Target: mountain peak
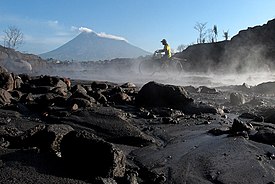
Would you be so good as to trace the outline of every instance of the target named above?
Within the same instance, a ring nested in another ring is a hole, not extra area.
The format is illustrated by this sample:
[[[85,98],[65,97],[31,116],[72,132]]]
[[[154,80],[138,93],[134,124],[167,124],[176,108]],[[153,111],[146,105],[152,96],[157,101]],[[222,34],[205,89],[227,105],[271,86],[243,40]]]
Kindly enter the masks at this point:
[[[136,58],[136,57],[149,55],[150,53],[130,44],[126,39],[118,36],[111,35],[104,33],[97,33],[92,31],[90,32],[83,32],[65,44],[55,50],[39,55],[43,58],[51,58],[61,60],[88,61],[109,60],[117,58]]]

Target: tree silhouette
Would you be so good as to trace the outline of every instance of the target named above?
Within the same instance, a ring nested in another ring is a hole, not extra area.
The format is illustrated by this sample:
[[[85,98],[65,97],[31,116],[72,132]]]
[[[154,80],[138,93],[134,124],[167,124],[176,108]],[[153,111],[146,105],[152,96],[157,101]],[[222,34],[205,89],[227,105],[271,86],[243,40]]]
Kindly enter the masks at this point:
[[[5,33],[4,38],[4,46],[10,48],[14,49],[18,47],[19,45],[23,43],[23,34],[20,29],[14,26],[9,26],[11,27],[7,27],[9,28],[3,31]]]
[[[217,42],[218,32],[217,26],[215,25],[214,24],[213,31],[215,38],[215,42]]]
[[[225,31],[227,32],[223,31],[223,35],[224,33],[223,38],[224,36],[225,40],[228,40],[229,38],[229,31]]]
[[[198,31],[199,33],[199,38],[197,39],[197,43],[204,43],[205,41],[205,37],[207,33],[205,29],[206,29],[206,24],[208,23],[198,23],[198,21],[194,27],[194,29]]]

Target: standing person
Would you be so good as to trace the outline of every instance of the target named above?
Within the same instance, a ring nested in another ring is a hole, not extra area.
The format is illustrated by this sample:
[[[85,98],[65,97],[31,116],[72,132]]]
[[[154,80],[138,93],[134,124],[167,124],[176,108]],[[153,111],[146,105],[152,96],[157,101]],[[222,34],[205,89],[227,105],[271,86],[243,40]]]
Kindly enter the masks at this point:
[[[162,58],[165,59],[170,59],[172,55],[171,54],[171,49],[169,45],[166,40],[167,39],[162,39],[161,42],[163,44],[164,48],[156,51],[156,53],[163,53],[164,51],[164,54]]]

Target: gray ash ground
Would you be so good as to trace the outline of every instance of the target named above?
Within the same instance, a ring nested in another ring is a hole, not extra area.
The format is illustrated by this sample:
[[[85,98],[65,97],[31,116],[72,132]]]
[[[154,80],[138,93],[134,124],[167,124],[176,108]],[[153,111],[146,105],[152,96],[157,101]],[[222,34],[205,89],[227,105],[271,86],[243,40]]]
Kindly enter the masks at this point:
[[[2,82],[1,102],[0,117],[1,121],[0,130],[0,183],[106,183],[131,184],[142,183],[146,184],[163,183],[174,184],[191,183],[220,183],[265,184],[275,182],[275,147],[275,124],[274,95],[275,83],[270,82],[251,87],[245,85],[234,85],[218,87],[206,86],[170,86],[156,83],[144,92],[144,97],[140,92],[145,85],[137,83],[137,88],[130,83],[122,85],[110,82],[95,82],[87,80],[71,80],[72,84],[69,88],[63,78],[46,76],[30,77],[22,75],[20,86],[9,88]],[[147,95],[153,100],[151,106],[144,101]],[[188,98],[193,99],[190,104]],[[5,94],[6,90],[11,96]]]

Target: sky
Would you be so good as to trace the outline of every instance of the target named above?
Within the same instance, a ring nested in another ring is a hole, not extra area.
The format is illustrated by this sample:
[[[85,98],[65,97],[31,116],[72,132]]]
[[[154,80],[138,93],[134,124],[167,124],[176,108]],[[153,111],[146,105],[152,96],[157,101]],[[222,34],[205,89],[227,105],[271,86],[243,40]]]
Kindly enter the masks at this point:
[[[164,0],[48,0],[44,1],[40,0],[0,0],[0,44],[3,45],[4,30],[11,26],[17,27],[24,34],[24,43],[17,48],[20,52],[39,54],[53,50],[59,47],[74,38],[83,31],[92,31],[102,36],[109,37],[115,39],[122,39],[126,40],[131,44],[141,48],[147,51],[152,52],[162,47],[160,41],[165,37],[172,49],[176,51],[179,45],[190,45],[196,43],[199,33],[194,28],[196,24],[206,23],[206,29],[211,29],[216,25],[218,29],[218,41],[224,40],[223,33],[228,31],[229,35],[229,39],[236,35],[239,31],[252,27],[265,24],[270,20],[275,18],[275,0]]]

